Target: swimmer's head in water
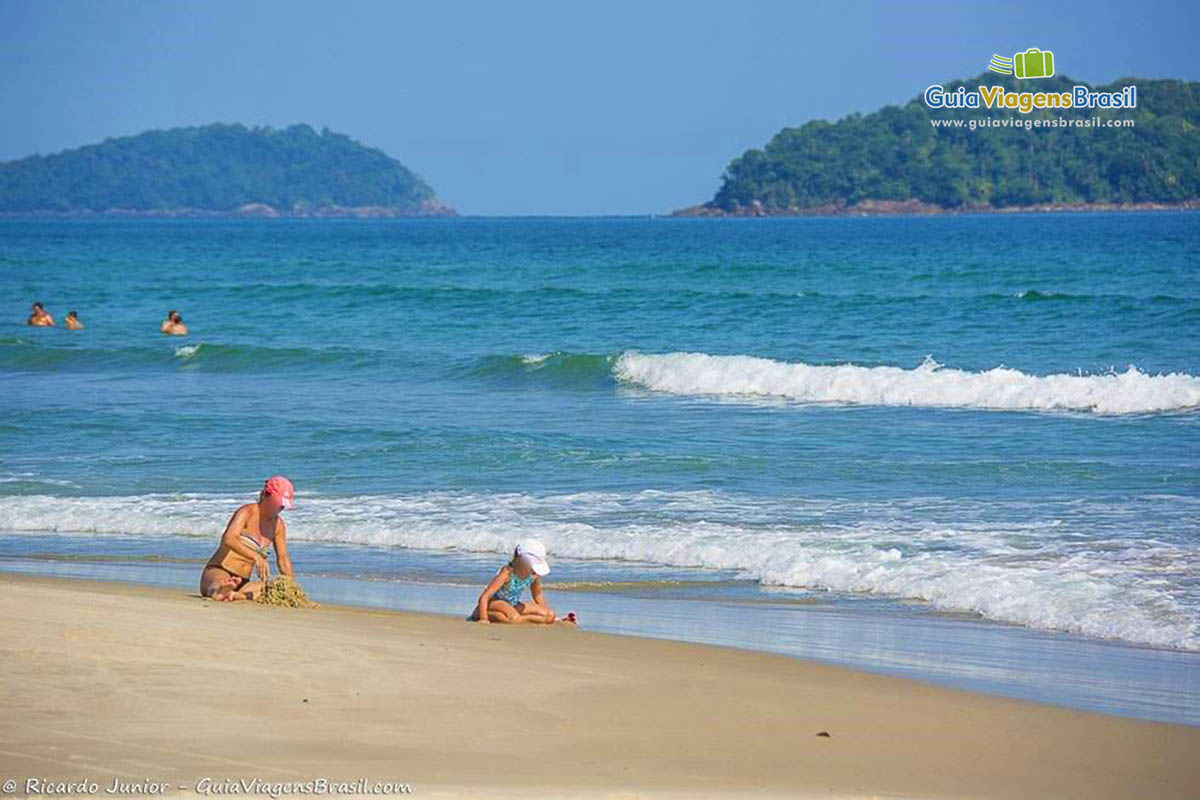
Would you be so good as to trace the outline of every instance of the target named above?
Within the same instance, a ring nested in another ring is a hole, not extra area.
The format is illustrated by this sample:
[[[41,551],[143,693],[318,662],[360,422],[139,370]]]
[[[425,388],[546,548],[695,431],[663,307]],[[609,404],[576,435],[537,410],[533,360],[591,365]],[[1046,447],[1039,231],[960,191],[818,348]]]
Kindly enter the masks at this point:
[[[74,310],[72,310],[67,313],[67,317],[70,318],[77,318],[77,312]]]
[[[278,500],[281,508],[289,509],[294,507],[294,488],[290,480],[283,476],[278,475],[268,478],[265,482],[261,493],[264,498],[272,498]]]
[[[44,311],[44,305],[40,302],[34,302],[32,306],[34,311]]]
[[[182,323],[182,318],[180,314],[177,310],[169,310],[167,317],[168,321],[175,323]]]

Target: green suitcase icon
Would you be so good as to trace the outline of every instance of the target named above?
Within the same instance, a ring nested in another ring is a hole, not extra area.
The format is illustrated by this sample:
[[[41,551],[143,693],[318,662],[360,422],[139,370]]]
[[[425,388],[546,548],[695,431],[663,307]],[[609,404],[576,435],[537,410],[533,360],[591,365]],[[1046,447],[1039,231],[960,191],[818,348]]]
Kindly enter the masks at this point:
[[[1014,71],[1017,78],[1022,79],[1044,78],[1054,76],[1054,60],[1052,51],[1042,51],[1037,48],[1031,48],[1023,53],[1014,54]]]

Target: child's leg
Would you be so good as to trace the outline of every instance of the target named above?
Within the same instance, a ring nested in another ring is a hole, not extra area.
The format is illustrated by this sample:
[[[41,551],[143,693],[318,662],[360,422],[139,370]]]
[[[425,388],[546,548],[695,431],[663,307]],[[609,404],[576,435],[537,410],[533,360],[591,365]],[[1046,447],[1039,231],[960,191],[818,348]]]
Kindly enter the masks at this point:
[[[530,601],[518,605],[516,609],[525,622],[544,624],[548,624],[555,621],[555,613],[549,608]]]
[[[489,621],[499,623],[520,623],[525,621],[517,609],[505,601],[494,599],[489,602],[487,610]]]

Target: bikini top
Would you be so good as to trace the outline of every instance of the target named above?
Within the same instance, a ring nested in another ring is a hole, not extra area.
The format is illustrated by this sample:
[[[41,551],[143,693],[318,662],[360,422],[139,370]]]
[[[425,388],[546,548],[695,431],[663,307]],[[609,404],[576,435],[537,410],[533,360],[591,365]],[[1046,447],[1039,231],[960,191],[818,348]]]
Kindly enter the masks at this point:
[[[254,551],[259,552],[264,550],[270,547],[271,542],[262,543],[257,539],[247,530],[243,530],[239,535],[242,540],[246,544]]]
[[[219,567],[231,573],[247,578],[252,574],[253,562],[245,558],[222,543],[206,565]],[[238,534],[241,541],[253,551],[264,554],[272,542],[262,543],[252,535],[249,529],[244,529]]]

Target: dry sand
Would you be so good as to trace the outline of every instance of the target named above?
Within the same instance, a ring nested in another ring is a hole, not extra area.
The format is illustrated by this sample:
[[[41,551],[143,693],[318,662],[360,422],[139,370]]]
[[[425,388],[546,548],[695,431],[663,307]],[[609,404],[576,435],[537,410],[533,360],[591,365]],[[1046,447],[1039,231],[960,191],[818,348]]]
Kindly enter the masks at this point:
[[[331,607],[311,611],[205,601],[184,591],[2,574],[0,586],[0,779],[93,779],[103,792],[114,778],[162,781],[194,788],[198,779],[260,778],[267,783],[332,779],[411,782],[413,796],[701,797],[705,796],[1106,798],[1195,797],[1200,790],[1200,728],[1138,721],[984,696],[770,655],[715,647],[599,634],[571,628],[479,625],[443,616]]]

